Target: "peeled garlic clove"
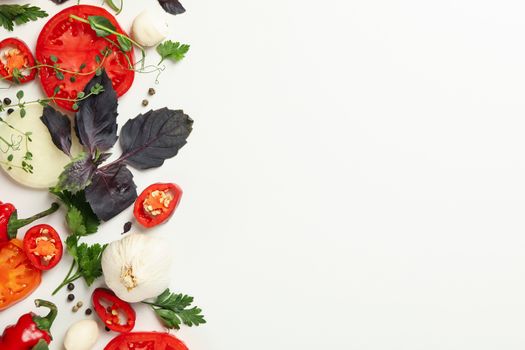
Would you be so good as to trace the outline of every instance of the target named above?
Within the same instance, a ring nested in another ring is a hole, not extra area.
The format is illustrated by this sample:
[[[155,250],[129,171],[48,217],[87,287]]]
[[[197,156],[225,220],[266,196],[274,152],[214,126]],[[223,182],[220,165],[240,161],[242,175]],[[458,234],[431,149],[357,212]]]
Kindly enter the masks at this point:
[[[120,299],[132,303],[155,297],[161,294],[164,290],[168,288],[170,281],[170,273],[172,257],[172,252],[169,245],[163,239],[150,235],[138,234],[134,233],[125,237],[108,245],[102,256],[102,268],[104,277],[106,284]]]
[[[155,46],[161,42],[167,37],[169,30],[164,14],[151,11],[148,9],[140,13],[135,19],[132,26],[132,30],[131,30],[133,39],[141,45],[147,47]]]
[[[64,343],[64,348],[67,350],[91,350],[97,341],[99,337],[99,329],[96,321],[90,319],[86,319],[77,322],[72,325],[68,330],[65,336]]]

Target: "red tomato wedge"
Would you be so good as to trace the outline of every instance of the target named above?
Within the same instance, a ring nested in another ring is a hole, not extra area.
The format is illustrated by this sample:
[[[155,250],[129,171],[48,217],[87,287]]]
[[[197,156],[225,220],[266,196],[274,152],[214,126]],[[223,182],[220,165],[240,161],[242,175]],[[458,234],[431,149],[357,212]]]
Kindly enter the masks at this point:
[[[26,254],[33,266],[40,270],[49,270],[57,265],[61,259],[63,254],[63,246],[60,237],[54,228],[45,224],[44,224],[34,226],[28,230],[23,239],[23,247]]]
[[[134,333],[128,333],[120,335],[113,339],[103,350],[180,350],[188,350],[187,346],[177,338],[167,333],[149,332],[138,332]]]
[[[6,38],[0,42],[0,75],[7,80],[17,82],[21,84],[33,80],[36,75],[35,60],[28,46],[22,41],[16,38]],[[14,79],[14,74],[13,74],[17,69],[21,77]]]
[[[35,268],[28,259],[22,248],[22,242],[16,239],[10,240],[12,241],[0,243],[0,310],[3,310],[24,299],[32,293],[39,285],[41,281],[41,271]]]
[[[56,65],[61,69],[68,71],[57,73],[53,67],[42,67],[39,72],[41,84],[48,97],[55,96],[55,101],[57,105],[67,110],[73,111],[73,102],[62,99],[76,99],[78,92],[82,91],[100,66],[105,69],[118,96],[122,95],[130,89],[134,79],[134,70],[129,66],[134,64],[133,49],[125,54],[118,47],[109,41],[117,42],[116,36],[98,37],[90,25],[70,18],[70,14],[86,19],[90,16],[102,16],[108,19],[115,27],[117,32],[127,35],[112,15],[104,9],[96,6],[84,5],[77,5],[65,9],[54,16],[45,24],[38,38],[36,50],[36,58],[38,62],[52,66]],[[104,52],[106,48],[110,49],[110,54],[104,57]]]

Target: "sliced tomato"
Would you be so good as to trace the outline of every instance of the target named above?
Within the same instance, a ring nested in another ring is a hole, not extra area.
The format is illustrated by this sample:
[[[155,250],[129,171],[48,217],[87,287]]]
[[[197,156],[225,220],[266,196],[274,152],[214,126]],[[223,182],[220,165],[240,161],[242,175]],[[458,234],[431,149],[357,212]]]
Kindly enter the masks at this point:
[[[136,313],[129,303],[126,302],[117,297],[110,289],[98,288],[93,292],[92,299],[93,305],[96,312],[99,317],[108,328],[117,332],[129,332],[134,328],[136,319]]]
[[[183,191],[178,185],[171,183],[156,183],[146,188],[136,200],[134,208],[134,215],[137,221],[144,227],[152,227],[164,222],[169,219],[174,212],[180,202]]]
[[[48,270],[56,266],[62,258],[63,252],[63,245],[57,231],[52,227],[45,224],[41,224],[33,227],[28,230],[24,237],[23,243],[23,247],[26,254],[33,266],[40,270]]]
[[[31,51],[24,42],[16,38],[6,38],[0,42],[0,75],[7,80],[16,82],[21,84],[32,80],[35,78],[36,74],[35,60]]]
[[[104,350],[179,350],[188,350],[187,346],[179,339],[167,333],[149,332],[137,332],[135,333],[130,333],[122,334],[113,339],[111,342],[107,344]]]
[[[0,243],[0,310],[3,310],[22,300],[31,294],[41,283],[41,271],[35,268],[30,262],[22,248],[22,241],[15,239],[11,240],[12,241]]]
[[[119,33],[126,34],[112,15],[101,7],[86,5],[77,5],[65,9],[54,16],[44,26],[37,41],[36,54],[38,62],[51,66],[40,69],[40,81],[45,92],[49,97],[56,96],[55,102],[58,106],[73,111],[73,102],[62,99],[75,99],[95,74],[98,67],[102,66],[106,71],[118,96],[122,95],[130,89],[134,79],[134,70],[129,66],[134,64],[133,48],[126,54],[110,41],[117,42],[116,36],[98,37],[90,25],[70,18],[71,14],[85,19],[89,16],[102,16],[108,19]],[[61,69],[75,73],[62,72],[58,74],[52,66],[56,65]],[[110,49],[110,54],[104,57],[105,49]]]

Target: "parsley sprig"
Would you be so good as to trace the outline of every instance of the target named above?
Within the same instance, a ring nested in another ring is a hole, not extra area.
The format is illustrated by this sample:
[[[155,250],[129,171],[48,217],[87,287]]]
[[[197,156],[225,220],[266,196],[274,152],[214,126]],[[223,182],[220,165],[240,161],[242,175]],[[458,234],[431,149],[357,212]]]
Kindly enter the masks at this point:
[[[150,305],[161,320],[164,325],[168,328],[180,329],[180,325],[183,324],[191,327],[206,323],[201,309],[195,306],[190,307],[194,300],[193,297],[183,294],[171,293],[169,289],[166,289],[162,294],[158,296],[154,302],[147,302],[145,301],[142,303]]]
[[[21,5],[13,4],[4,4],[0,6],[0,27],[3,27],[9,31],[13,31],[15,23],[17,25],[26,23],[30,21],[35,21],[39,18],[43,18],[49,16],[46,12],[35,6],[30,6],[30,4]]]
[[[73,258],[73,261],[70,269],[64,281],[53,291],[52,295],[54,295],[62,288],[68,284],[83,277],[89,287],[98,277],[102,276],[102,271],[101,262],[102,254],[107,245],[101,245],[97,243],[89,246],[85,243],[79,244],[79,236],[75,235],[71,235],[66,240],[66,246],[69,253]]]
[[[175,42],[168,40],[156,46],[157,53],[161,56],[160,64],[166,59],[173,60],[171,61],[177,62],[181,60],[185,57],[185,54],[189,51],[190,45],[184,44],[179,43],[181,42]]]

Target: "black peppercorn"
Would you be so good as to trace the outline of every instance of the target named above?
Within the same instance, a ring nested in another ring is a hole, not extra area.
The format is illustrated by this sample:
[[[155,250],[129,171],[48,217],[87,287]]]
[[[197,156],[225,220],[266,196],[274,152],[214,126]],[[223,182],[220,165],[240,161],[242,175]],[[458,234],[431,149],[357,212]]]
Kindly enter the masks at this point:
[[[72,291],[75,287],[73,283],[69,283],[67,286],[67,289],[70,291]]]
[[[12,103],[11,99],[6,97],[6,98],[3,99],[3,103],[6,105],[10,105]]]
[[[88,307],[85,311],[86,316],[87,315],[91,315],[92,314],[92,310],[89,308]]]
[[[9,108],[7,111],[8,116],[9,115],[13,113],[14,111],[14,109],[13,108]]]
[[[67,300],[69,301],[73,301],[75,298],[74,294],[70,294],[67,296]]]
[[[149,88],[148,90],[148,94],[152,96],[153,94],[154,96],[156,92],[154,88]]]
[[[142,101],[142,105],[145,106],[147,106],[149,103],[149,101],[145,99]]]
[[[108,332],[110,332],[110,328],[107,326],[106,325],[105,330]]]

